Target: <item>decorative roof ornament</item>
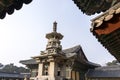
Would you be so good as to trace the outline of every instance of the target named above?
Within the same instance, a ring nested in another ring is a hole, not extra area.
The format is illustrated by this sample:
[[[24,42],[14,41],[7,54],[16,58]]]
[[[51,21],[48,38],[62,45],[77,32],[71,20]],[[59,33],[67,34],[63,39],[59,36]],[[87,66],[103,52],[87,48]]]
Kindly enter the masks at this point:
[[[53,32],[57,32],[57,23],[56,20],[53,24]]]

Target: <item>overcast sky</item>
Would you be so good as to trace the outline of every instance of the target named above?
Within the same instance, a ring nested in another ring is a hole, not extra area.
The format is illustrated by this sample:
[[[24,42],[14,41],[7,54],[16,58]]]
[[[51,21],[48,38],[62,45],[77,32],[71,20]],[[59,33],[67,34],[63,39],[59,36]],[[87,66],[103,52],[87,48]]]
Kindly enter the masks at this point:
[[[46,42],[47,44],[47,39],[45,38],[45,34],[50,32],[52,31],[53,23],[55,20],[58,24],[58,29],[57,31],[64,35],[62,42],[63,49],[69,48],[77,45],[81,45],[84,52],[89,61],[90,61],[103,65],[107,62],[112,61],[114,58],[97,40],[92,34],[90,31],[91,24],[90,20],[96,16],[98,15],[90,16],[88,16],[82,13],[74,3],[72,0],[59,0],[61,1],[53,0],[33,0],[33,2],[28,5],[24,5],[21,10],[17,11],[14,12],[14,14],[5,16],[7,17],[4,18],[6,19],[0,20],[0,63],[5,64],[13,63],[16,65],[20,66],[22,65],[18,62],[21,60],[30,59],[30,57],[39,55],[40,53],[40,51],[45,50]]]

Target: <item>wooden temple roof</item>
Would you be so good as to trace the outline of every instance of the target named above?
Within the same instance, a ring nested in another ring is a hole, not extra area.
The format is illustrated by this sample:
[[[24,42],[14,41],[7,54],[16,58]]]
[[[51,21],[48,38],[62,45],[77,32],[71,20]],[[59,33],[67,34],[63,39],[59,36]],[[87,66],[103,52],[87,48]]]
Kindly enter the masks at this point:
[[[26,60],[21,60],[20,63],[27,65],[38,64],[35,59],[30,59]]]
[[[118,3],[105,12],[101,15],[92,20],[92,26],[91,31],[93,34],[94,35],[95,35],[98,40],[111,54],[120,62],[120,2]]]
[[[87,62],[88,60],[83,51],[82,52],[82,47],[80,45],[76,45],[76,46],[66,49],[62,50],[63,54],[65,54],[66,58],[70,58],[76,56],[78,54],[84,55],[83,56],[83,57]]]
[[[14,10],[18,10],[22,8],[24,2],[24,4],[29,4],[29,3],[33,1],[31,0],[0,0],[0,19],[3,19],[6,15],[6,13],[10,15],[14,13]]]
[[[119,2],[120,2],[120,0],[73,0],[74,2],[82,12],[88,15],[94,15],[92,14],[103,12],[107,10],[112,6]]]
[[[10,78],[15,79],[19,79],[23,80],[25,77],[25,75],[28,79],[30,76],[29,72],[28,74],[26,73],[27,74],[18,73],[14,73],[4,72],[0,72],[0,78],[9,79]]]
[[[72,48],[64,49],[63,52],[68,60],[69,59],[71,58],[75,60],[76,61],[77,61],[83,65],[84,65],[89,68],[94,68],[100,66],[100,65],[89,61],[85,55],[83,51],[81,46],[79,45],[73,47]]]
[[[89,78],[120,78],[120,66],[118,65],[113,65],[115,66],[110,66],[100,67],[93,69],[88,70],[87,74],[86,72],[86,77]]]

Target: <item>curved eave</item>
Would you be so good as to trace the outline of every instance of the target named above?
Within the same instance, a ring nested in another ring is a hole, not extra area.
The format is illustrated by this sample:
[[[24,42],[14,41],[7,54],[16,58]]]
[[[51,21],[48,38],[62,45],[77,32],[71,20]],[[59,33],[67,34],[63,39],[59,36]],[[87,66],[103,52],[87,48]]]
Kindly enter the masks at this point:
[[[10,15],[14,13],[14,10],[20,10],[22,8],[23,4],[29,4],[29,3],[33,1],[31,0],[5,0],[7,1],[3,0],[0,0],[0,19],[4,19],[7,13],[8,14]]]
[[[112,6],[117,3],[120,2],[119,0],[116,0],[116,2],[112,0],[111,1],[109,0],[73,0],[74,2],[80,10],[84,13],[88,15],[94,15],[92,14],[103,12],[107,10]]]
[[[35,59],[31,59],[27,60],[22,60],[19,62],[25,65],[33,65],[38,64]]]
[[[109,52],[120,62],[120,29],[118,29],[116,30],[111,33],[106,35],[104,34],[100,36],[98,36],[94,31],[93,35],[94,33],[94,37],[95,35],[98,40]]]
[[[91,31],[93,34],[98,40],[111,54],[120,62],[120,3],[118,3],[118,4],[109,10],[93,20],[92,21],[92,26]]]

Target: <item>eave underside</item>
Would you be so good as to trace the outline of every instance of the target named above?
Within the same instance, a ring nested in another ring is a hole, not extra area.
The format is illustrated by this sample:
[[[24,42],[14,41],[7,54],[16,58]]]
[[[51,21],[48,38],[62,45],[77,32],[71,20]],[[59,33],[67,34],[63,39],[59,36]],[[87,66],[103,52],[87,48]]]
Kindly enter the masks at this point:
[[[0,0],[0,19],[3,19],[6,15],[6,13],[10,15],[14,13],[14,10],[18,10],[22,8],[23,4],[30,4],[28,3],[32,2],[32,0]]]
[[[98,41],[110,52],[120,63],[120,28],[116,30],[109,34],[105,34],[98,36],[95,37],[99,40]]]
[[[73,0],[74,2],[80,10],[84,13],[88,15],[94,15],[92,14],[103,12],[107,10],[112,6],[119,2],[120,2],[119,0]]]
[[[94,36],[96,36],[96,37],[98,40],[110,53],[120,62],[120,3],[119,3],[114,6],[112,7],[115,7],[110,9],[106,12],[102,14],[104,15],[99,16],[99,17],[92,21],[93,24],[94,22],[94,25],[92,25],[92,30],[91,30]]]

